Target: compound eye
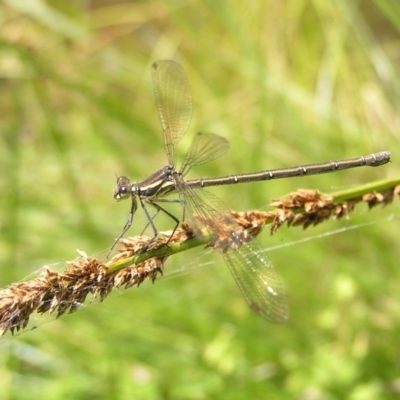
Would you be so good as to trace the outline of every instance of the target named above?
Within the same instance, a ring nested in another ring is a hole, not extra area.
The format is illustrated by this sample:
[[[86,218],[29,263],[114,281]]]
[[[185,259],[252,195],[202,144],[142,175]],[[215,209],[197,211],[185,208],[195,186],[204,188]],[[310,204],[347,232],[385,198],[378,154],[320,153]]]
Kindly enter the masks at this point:
[[[117,185],[115,189],[114,190],[114,197],[117,201],[128,197],[130,193],[130,182],[128,178],[123,176],[117,178]]]

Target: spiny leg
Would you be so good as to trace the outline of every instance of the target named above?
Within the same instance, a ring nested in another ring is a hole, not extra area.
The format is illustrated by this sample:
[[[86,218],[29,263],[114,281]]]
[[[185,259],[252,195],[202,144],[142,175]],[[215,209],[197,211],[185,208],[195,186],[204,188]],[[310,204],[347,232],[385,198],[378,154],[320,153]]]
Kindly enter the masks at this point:
[[[168,244],[179,225],[180,220],[171,213],[162,207],[158,204],[159,202],[174,203],[181,203],[180,199],[158,199],[157,202],[149,202],[152,206],[156,208],[157,212],[153,217],[150,217],[150,212],[149,214],[147,207],[141,199],[141,204],[148,220],[146,228],[150,225],[152,228],[154,236],[143,248],[141,252],[147,251],[149,245],[155,240],[158,235],[158,231],[153,221],[153,220],[158,214],[161,211],[169,217],[176,223],[165,245],[169,245]]]
[[[109,257],[112,251],[115,247],[116,245],[119,241],[130,228],[132,225],[134,215],[137,209],[137,204],[136,199],[132,198],[132,202],[130,212],[126,223],[123,229],[116,239],[115,240],[109,251],[107,255],[107,259]]]

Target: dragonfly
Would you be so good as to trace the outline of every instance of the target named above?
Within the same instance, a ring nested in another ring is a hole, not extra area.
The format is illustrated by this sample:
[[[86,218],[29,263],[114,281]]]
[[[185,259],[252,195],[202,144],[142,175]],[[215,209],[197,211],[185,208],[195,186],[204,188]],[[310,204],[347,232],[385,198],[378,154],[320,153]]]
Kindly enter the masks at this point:
[[[390,152],[384,151],[361,157],[277,169],[212,178],[185,180],[185,177],[192,168],[218,158],[225,154],[229,148],[229,142],[224,138],[215,134],[200,132],[196,134],[186,157],[180,169],[176,168],[176,147],[189,128],[192,115],[193,105],[191,88],[185,69],[178,63],[171,60],[161,60],[152,65],[151,70],[158,113],[163,133],[164,143],[168,164],[141,182],[131,183],[127,176],[117,176],[117,185],[114,190],[114,198],[118,201],[131,198],[131,206],[127,222],[111,249],[130,228],[139,204],[143,210],[153,233],[153,239],[157,237],[158,231],[154,222],[155,216],[162,211],[176,223],[172,235],[181,221],[164,207],[164,203],[179,203],[182,207],[182,220],[201,231],[204,226],[217,237],[227,232],[227,225],[230,245],[220,248],[223,257],[250,308],[260,316],[272,322],[281,323],[288,319],[289,313],[284,287],[272,264],[263,252],[261,246],[237,227],[233,221],[227,221],[227,209],[218,198],[205,188],[214,186],[236,184],[325,173],[363,166],[376,167],[390,162]],[[153,206],[157,212],[153,215],[149,214],[148,206]]]

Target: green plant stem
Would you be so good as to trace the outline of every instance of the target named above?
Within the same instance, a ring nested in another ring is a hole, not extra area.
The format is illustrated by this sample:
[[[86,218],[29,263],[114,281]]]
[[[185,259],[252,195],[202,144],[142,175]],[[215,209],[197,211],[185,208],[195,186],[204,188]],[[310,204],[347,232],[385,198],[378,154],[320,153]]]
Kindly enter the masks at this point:
[[[113,273],[127,267],[131,265],[136,265],[141,263],[151,258],[160,258],[165,257],[185,251],[198,246],[207,244],[209,241],[211,236],[206,234],[201,237],[194,237],[178,243],[169,244],[161,247],[158,249],[149,251],[120,260],[112,263],[107,271],[107,274]]]
[[[397,178],[387,179],[374,182],[348,189],[343,190],[329,194],[334,198],[333,202],[335,205],[351,199],[356,199],[368,193],[376,192],[380,192],[391,189],[396,186],[400,184],[400,177]]]

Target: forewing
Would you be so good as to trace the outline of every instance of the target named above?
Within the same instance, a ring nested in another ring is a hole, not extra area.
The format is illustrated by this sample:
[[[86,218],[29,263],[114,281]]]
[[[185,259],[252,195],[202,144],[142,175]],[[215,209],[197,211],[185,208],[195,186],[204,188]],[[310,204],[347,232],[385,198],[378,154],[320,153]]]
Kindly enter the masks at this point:
[[[262,249],[254,238],[250,243],[245,243],[237,250],[231,250],[222,254],[232,273],[248,304],[252,310],[262,317],[272,322],[281,323],[287,321],[289,314],[284,287],[281,281],[275,271],[272,264],[265,254],[262,254]]]
[[[190,125],[192,113],[192,96],[189,81],[183,68],[179,63],[169,60],[164,60],[156,62],[152,66],[152,75],[157,106],[160,121],[163,131],[165,148],[168,156],[168,160],[171,165],[175,166],[175,146],[183,136]]]
[[[284,287],[273,266],[255,239],[240,241],[240,235],[235,236],[235,221],[228,222],[224,216],[224,225],[220,230],[230,229],[232,241],[237,243],[230,248],[220,250],[229,268],[250,308],[262,317],[272,322],[279,323],[285,322],[288,318],[289,314]],[[181,195],[181,200],[185,208],[185,218],[191,226],[197,226],[201,228],[201,221],[213,220],[211,226],[219,226],[221,219],[221,215],[226,215],[226,208],[218,197],[203,189],[195,190],[188,187],[185,183],[181,181],[179,191]],[[215,235],[219,234],[217,229]],[[211,229],[208,224],[207,229]]]

